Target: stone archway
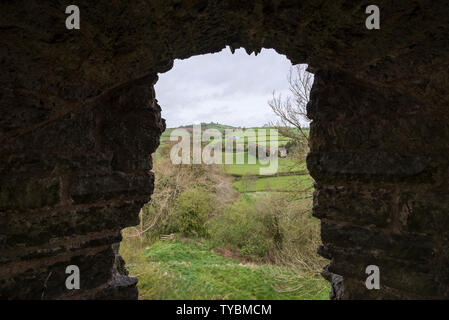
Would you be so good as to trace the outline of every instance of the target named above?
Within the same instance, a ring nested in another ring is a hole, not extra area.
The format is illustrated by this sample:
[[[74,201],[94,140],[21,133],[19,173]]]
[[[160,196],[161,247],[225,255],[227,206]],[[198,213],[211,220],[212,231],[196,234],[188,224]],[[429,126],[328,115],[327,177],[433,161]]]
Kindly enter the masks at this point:
[[[65,5],[53,3],[1,4],[0,36],[2,73],[0,77],[0,181],[0,298],[136,298],[135,280],[116,272],[119,262],[112,245],[120,241],[120,229],[137,223],[140,207],[149,200],[153,185],[150,154],[156,149],[164,124],[153,88],[158,73],[170,69],[174,59],[219,51],[226,45],[258,52],[262,47],[275,49],[297,63],[307,63],[316,76],[308,112],[313,120],[311,131],[311,152],[307,161],[310,172],[317,182],[314,201],[314,214],[322,220],[323,245],[318,252],[331,260],[328,272],[344,276],[344,287],[336,288],[340,298],[447,298],[449,294],[449,203],[448,154],[449,122],[447,113],[449,68],[447,4],[428,1],[400,1],[392,8],[389,1],[378,1],[382,17],[380,30],[366,30],[365,1],[241,1],[127,1],[122,5],[106,1],[77,1],[81,12],[81,30],[65,29]],[[364,283],[366,265],[377,264],[382,274],[380,290],[367,290]],[[68,291],[65,287],[65,267],[73,264],[80,267],[81,290]]]

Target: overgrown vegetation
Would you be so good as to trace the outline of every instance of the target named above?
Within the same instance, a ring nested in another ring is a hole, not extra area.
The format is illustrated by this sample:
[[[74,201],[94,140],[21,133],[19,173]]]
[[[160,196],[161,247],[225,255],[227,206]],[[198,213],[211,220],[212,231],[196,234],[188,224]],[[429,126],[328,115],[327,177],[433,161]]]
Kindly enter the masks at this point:
[[[125,239],[121,251],[132,274],[138,276],[141,298],[205,299],[210,298],[251,299],[278,299],[325,298],[329,287],[319,274],[326,262],[315,253],[320,241],[319,221],[311,216],[311,191],[312,181],[309,175],[294,175],[274,177],[262,177],[244,175],[239,178],[228,175],[224,166],[200,165],[173,165],[168,157],[170,145],[166,144],[160,148],[161,157],[155,161],[154,169],[156,173],[155,189],[152,201],[145,205],[141,213],[141,225],[124,230]],[[202,252],[207,248],[207,261],[195,261],[198,265],[189,265],[187,259],[182,262],[158,261],[154,256],[155,252],[173,250],[173,258],[177,257],[176,249],[181,248]],[[204,273],[213,272],[220,280],[211,281]],[[200,281],[219,282],[204,289]],[[221,253],[234,258],[224,263],[219,254]],[[242,286],[230,285],[238,277]],[[185,245],[186,238],[195,242]],[[165,240],[169,234],[173,240]],[[192,287],[186,288],[188,282]]]
[[[329,286],[319,274],[327,261],[316,254],[316,249],[320,243],[320,221],[311,216],[313,180],[306,171],[304,156],[308,149],[308,129],[302,127],[301,119],[305,114],[306,96],[300,96],[282,103],[281,97],[272,100],[270,105],[275,113],[282,121],[276,125],[281,128],[278,142],[288,147],[288,157],[279,159],[279,170],[276,176],[259,176],[260,163],[249,164],[248,143],[256,141],[254,137],[245,137],[244,164],[222,165],[173,165],[169,158],[170,150],[173,144],[167,139],[168,129],[155,156],[154,170],[156,174],[155,188],[152,200],[141,209],[141,226],[125,229],[121,253],[127,261],[132,275],[138,276],[141,298],[172,299],[320,299],[328,298]],[[304,94],[301,90],[309,86],[310,78],[304,77],[305,87],[291,85],[296,94]],[[214,128],[223,131],[231,127],[209,122],[204,129]]]
[[[139,278],[139,289],[140,299],[328,299],[328,285],[325,280],[310,274],[298,274],[291,268],[269,264],[258,264],[243,262],[238,259],[224,256],[207,241],[184,239],[180,238],[161,242],[157,242],[150,246],[143,245],[138,239],[134,238],[123,242],[121,253],[127,260],[127,266],[131,273]]]

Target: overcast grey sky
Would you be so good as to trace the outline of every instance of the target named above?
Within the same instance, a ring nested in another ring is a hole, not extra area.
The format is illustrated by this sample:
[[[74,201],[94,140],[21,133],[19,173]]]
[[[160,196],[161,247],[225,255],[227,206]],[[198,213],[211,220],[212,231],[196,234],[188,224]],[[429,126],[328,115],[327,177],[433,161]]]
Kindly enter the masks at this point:
[[[260,126],[275,119],[267,102],[271,98],[273,90],[284,95],[288,94],[287,75],[292,63],[283,55],[278,54],[272,49],[263,49],[261,53],[256,56],[254,54],[248,55],[244,49],[237,49],[233,55],[228,47],[219,53],[195,56],[185,60],[175,60],[173,69],[160,75],[155,87],[157,99],[162,108],[162,116],[167,120],[167,127],[175,127],[188,124],[211,121],[229,125],[246,127]]]

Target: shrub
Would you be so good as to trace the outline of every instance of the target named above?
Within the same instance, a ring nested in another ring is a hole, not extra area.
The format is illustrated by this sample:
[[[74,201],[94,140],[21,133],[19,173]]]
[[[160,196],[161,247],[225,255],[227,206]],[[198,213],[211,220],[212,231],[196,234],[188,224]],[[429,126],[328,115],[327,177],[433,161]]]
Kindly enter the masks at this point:
[[[170,149],[173,144],[168,143],[161,145],[158,149],[160,155],[156,160],[154,164],[155,178],[155,188],[150,202],[146,204],[142,209],[139,226],[129,228],[125,231],[125,235],[129,237],[144,237],[151,242],[157,239],[162,235],[180,232],[186,228],[180,227],[180,211],[184,201],[178,199],[183,193],[189,190],[194,190],[201,192],[204,199],[204,190],[208,191],[210,195],[207,199],[215,204],[215,207],[220,207],[225,204],[231,202],[235,197],[232,187],[232,177],[226,176],[223,168],[218,166],[199,165],[189,164],[174,165],[169,158]],[[198,232],[191,226],[184,231],[188,234],[193,234],[187,229],[192,229],[194,235]],[[213,216],[213,211],[208,212],[208,217]],[[173,214],[177,210],[177,214]]]
[[[175,201],[175,209],[172,214],[177,231],[187,236],[207,236],[206,222],[209,215],[212,210],[213,195],[208,191],[202,187],[194,187],[194,188],[183,192]]]
[[[209,225],[211,237],[215,246],[236,249],[245,257],[259,260],[263,259],[279,265],[295,266],[313,273],[319,273],[326,263],[325,259],[318,256],[316,250],[321,241],[320,237],[319,220],[311,216],[311,198],[306,198],[293,194],[279,194],[274,193],[267,195],[259,195],[251,200],[246,194],[233,204],[228,206],[211,221]]]
[[[244,256],[260,259],[266,255],[271,245],[271,241],[268,235],[265,231],[262,222],[255,209],[252,205],[243,199],[240,199],[233,204],[225,208],[221,214],[211,221],[210,226],[212,240],[216,246],[229,247],[237,250]]]
[[[312,198],[299,194],[274,194],[267,197],[258,199],[255,205],[260,216],[264,223],[266,230],[272,239],[275,245],[270,253],[270,258],[275,264],[286,265],[318,274],[326,264],[326,260],[320,257],[316,252],[317,247],[321,244],[320,229],[320,221],[312,216]]]

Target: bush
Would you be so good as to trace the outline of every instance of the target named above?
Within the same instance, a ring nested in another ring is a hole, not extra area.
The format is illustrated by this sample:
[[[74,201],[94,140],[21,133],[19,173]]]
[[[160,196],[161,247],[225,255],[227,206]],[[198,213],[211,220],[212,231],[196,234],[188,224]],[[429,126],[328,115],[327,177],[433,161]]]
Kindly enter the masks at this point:
[[[236,249],[244,256],[259,259],[266,255],[272,243],[271,239],[265,230],[263,223],[254,207],[243,198],[233,204],[225,208],[221,214],[211,221],[210,226],[212,240],[216,246],[225,247]]]
[[[274,194],[267,197],[258,199],[255,205],[267,231],[275,245],[273,249],[270,253],[270,259],[276,264],[290,266],[318,274],[326,264],[326,260],[319,256],[316,252],[317,247],[321,244],[320,229],[320,221],[312,216],[312,201],[311,196],[307,198],[300,194]]]
[[[248,258],[268,261],[279,265],[298,266],[302,269],[315,273],[320,272],[326,263],[325,259],[318,256],[315,251],[321,242],[319,220],[311,216],[311,198],[304,198],[294,194],[278,194],[274,193],[269,195],[258,195],[254,200],[247,196],[242,197],[232,205],[228,206],[211,221],[209,227],[212,240],[215,246],[238,250],[240,254]]]
[[[183,192],[175,201],[175,209],[172,214],[177,231],[187,236],[207,236],[206,222],[211,211],[212,211],[213,195],[208,191],[202,187],[194,187],[194,188]]]
[[[193,190],[202,194],[194,196],[206,199],[214,204],[214,207],[220,207],[225,204],[231,202],[235,197],[232,187],[232,177],[225,175],[224,168],[217,166],[200,165],[188,164],[174,165],[169,158],[170,149],[172,144],[167,143],[157,148],[160,155],[156,160],[154,164],[155,178],[155,188],[150,202],[146,204],[142,209],[139,226],[128,228],[125,233],[128,237],[138,236],[147,238],[147,240],[154,241],[162,235],[179,232],[184,229],[186,234],[197,234],[196,226],[180,227],[182,216],[179,211],[183,206],[194,207],[193,204],[183,204],[184,200],[178,198],[185,192]],[[208,190],[210,197],[204,195],[204,190]],[[208,212],[208,217],[213,216],[213,211]],[[190,197],[183,195],[184,199]],[[204,228],[200,232],[204,232]]]

